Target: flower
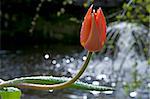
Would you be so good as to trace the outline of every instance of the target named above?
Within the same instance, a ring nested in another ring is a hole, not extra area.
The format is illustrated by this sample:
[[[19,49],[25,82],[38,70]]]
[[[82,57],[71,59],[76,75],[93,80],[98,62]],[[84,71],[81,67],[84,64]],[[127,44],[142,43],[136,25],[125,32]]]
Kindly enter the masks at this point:
[[[82,24],[80,35],[80,42],[82,46],[86,49],[91,52],[96,52],[101,50],[105,42],[106,38],[106,24],[105,17],[103,13],[101,8],[97,9],[96,13],[94,9],[92,12],[92,9],[93,5],[91,5],[91,6],[88,10],[84,18],[84,20]]]

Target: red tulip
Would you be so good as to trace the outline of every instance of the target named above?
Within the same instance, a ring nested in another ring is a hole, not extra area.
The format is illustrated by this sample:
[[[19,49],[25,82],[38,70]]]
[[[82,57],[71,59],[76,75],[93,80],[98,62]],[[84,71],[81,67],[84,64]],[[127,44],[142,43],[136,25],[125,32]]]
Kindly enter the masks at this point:
[[[80,35],[80,42],[82,46],[86,49],[91,52],[96,52],[101,50],[103,46],[106,39],[106,24],[105,17],[103,13],[101,8],[99,8],[95,13],[95,11],[94,9],[92,13],[92,5],[88,10],[84,18],[84,20],[82,24]]]

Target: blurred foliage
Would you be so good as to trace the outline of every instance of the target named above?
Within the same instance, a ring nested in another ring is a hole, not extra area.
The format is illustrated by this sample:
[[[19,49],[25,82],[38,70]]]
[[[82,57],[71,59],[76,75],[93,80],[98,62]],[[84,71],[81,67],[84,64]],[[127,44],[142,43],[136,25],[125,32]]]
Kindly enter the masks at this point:
[[[58,42],[63,41],[64,43],[68,42],[71,44],[79,43],[79,35],[81,23],[86,12],[88,8],[92,3],[96,2],[103,2],[102,5],[97,5],[97,3],[94,4],[98,6],[94,8],[100,6],[103,8],[107,21],[107,23],[114,21],[116,21],[116,15],[117,19],[135,22],[141,22],[146,25],[148,25],[149,18],[148,15],[150,11],[150,6],[148,2],[150,0],[131,0],[128,2],[125,1],[129,1],[128,0],[117,2],[116,0],[110,2],[94,0],[2,0],[1,3],[0,17],[1,25],[1,30],[0,34],[2,37],[1,41],[6,45],[9,43],[15,42],[23,44],[22,42],[26,42],[30,44],[30,42],[41,42],[45,40],[49,42],[55,41],[55,43],[58,39]],[[118,15],[120,12],[122,4],[123,4],[123,10],[125,13]],[[116,4],[115,6],[111,7],[106,6],[106,5],[110,5],[111,3]],[[128,3],[132,1],[130,4]],[[105,5],[104,7],[102,6]]]
[[[77,7],[73,4],[73,0],[23,0],[5,0],[7,1],[2,0],[2,9],[0,10],[1,28],[2,43],[4,43],[4,45],[8,45],[7,42],[12,43],[12,42],[19,43],[23,44],[23,42],[28,43],[47,41],[52,43],[52,41],[58,42],[62,41],[65,43],[79,43],[79,40],[76,40],[79,35],[80,21],[79,23],[78,17],[80,17],[79,13],[81,13],[81,8],[83,7]],[[74,10],[74,12],[71,11]]]
[[[79,23],[74,22],[69,21],[71,20],[67,20],[71,17],[68,16],[68,18],[65,14],[65,16],[63,15],[60,17],[55,17],[54,16],[53,21],[49,22],[48,20],[48,22],[41,17],[39,17],[39,18],[36,24],[37,24],[35,28],[35,33],[33,35],[37,37],[40,36],[38,35],[44,36],[45,39],[49,39],[53,38],[54,41],[52,42],[59,42],[63,39],[62,43],[67,43],[65,44],[73,43],[77,43],[79,42],[79,33],[80,25],[77,24]],[[77,36],[78,38],[76,38]]]
[[[150,1],[148,0],[131,0],[128,2],[123,4],[123,13],[117,16],[117,19],[122,20],[124,20],[132,22],[136,22],[141,23],[148,27],[149,25],[148,26],[149,22],[150,7]]]

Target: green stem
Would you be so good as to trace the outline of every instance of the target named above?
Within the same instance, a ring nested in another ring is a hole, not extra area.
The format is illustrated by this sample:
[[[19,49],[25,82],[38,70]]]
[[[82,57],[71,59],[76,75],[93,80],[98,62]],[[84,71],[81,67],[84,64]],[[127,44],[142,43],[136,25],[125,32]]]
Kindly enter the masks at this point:
[[[79,79],[79,78],[83,73],[87,67],[89,62],[92,55],[92,52],[88,52],[87,57],[87,58],[84,63],[83,65],[77,74],[70,80],[66,82],[58,84],[50,85],[44,85],[38,84],[24,83],[17,83],[15,86],[14,84],[12,85],[17,87],[20,88],[25,88],[39,90],[50,90],[61,89],[67,87],[68,87],[73,84],[73,83]],[[2,87],[7,86],[8,86],[12,83],[4,83],[6,82],[2,83],[1,82],[0,86],[4,86]]]

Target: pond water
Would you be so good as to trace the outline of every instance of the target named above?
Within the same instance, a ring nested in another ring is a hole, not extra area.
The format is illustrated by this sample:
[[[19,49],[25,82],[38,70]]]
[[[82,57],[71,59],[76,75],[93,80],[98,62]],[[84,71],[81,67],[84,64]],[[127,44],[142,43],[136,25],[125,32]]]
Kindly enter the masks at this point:
[[[88,67],[85,72],[80,79],[81,81],[97,85],[102,85],[114,87],[115,91],[98,92],[96,91],[87,91],[72,89],[66,89],[50,91],[44,91],[22,90],[22,99],[60,99],[60,97],[63,99],[122,99],[128,99],[132,98],[137,99],[150,99],[150,66],[148,63],[150,49],[146,46],[149,45],[150,38],[150,34],[148,34],[148,29],[141,25],[132,24],[130,23],[122,22],[120,23],[113,23],[109,25],[107,32],[107,36],[108,42],[107,40],[106,47],[99,53],[95,53]],[[47,75],[60,76],[73,77],[79,69],[86,58],[86,52],[79,46],[55,45],[51,45],[50,47],[44,46],[34,46],[27,49],[21,50],[0,50],[0,58],[1,62],[0,69],[0,78],[5,80],[12,79],[16,77],[26,76],[41,75]]]

